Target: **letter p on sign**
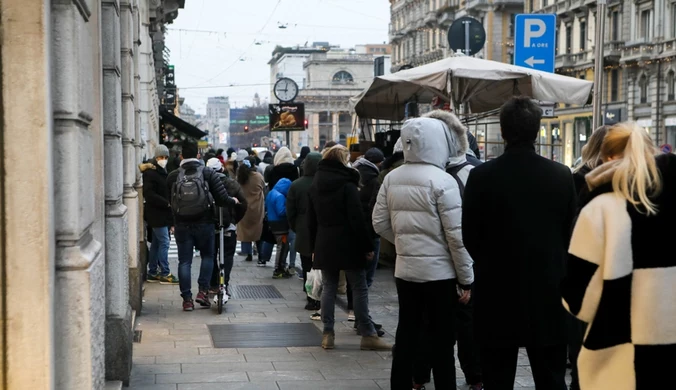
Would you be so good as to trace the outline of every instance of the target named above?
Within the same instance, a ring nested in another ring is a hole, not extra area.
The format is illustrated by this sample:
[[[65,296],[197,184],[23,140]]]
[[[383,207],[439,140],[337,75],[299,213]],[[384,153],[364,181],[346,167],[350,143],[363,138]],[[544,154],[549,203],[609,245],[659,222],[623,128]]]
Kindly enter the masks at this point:
[[[527,19],[525,21],[524,43],[524,47],[531,48],[531,39],[536,38],[540,38],[545,34],[546,30],[546,26],[544,21],[539,19]]]

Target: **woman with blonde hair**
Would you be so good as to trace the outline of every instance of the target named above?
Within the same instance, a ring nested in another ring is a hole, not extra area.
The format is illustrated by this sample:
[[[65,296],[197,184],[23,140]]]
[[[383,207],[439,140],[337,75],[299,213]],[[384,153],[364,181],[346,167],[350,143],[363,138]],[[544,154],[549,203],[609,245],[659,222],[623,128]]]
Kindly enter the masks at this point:
[[[340,271],[344,271],[352,289],[356,319],[362,336],[361,350],[388,350],[392,347],[379,339],[373,324],[369,317],[366,272],[367,262],[373,260],[374,252],[373,244],[367,228],[366,219],[363,213],[358,189],[360,177],[358,171],[347,166],[349,162],[349,150],[341,145],[337,145],[323,151],[323,158],[318,164],[313,183],[310,188],[307,215],[310,244],[314,254],[313,267],[322,271],[323,290],[321,300],[321,315],[324,326],[322,347],[326,349],[334,349],[335,300],[338,286]]]
[[[610,126],[601,126],[594,131],[590,137],[586,145],[582,148],[581,161],[573,172],[573,176],[577,194],[579,195],[586,186],[585,177],[586,175],[598,166],[602,164],[601,155],[601,146]]]
[[[676,300],[672,299],[676,291],[676,257],[667,243],[673,239],[673,222],[676,218],[676,155],[656,155],[656,150],[645,130],[632,122],[617,124],[609,129],[601,147],[603,164],[588,174],[586,180],[591,192],[590,200],[583,208],[576,223],[569,250],[568,275],[562,286],[564,305],[572,314],[590,324],[578,360],[580,389],[651,389],[663,386],[664,371],[676,366]]]

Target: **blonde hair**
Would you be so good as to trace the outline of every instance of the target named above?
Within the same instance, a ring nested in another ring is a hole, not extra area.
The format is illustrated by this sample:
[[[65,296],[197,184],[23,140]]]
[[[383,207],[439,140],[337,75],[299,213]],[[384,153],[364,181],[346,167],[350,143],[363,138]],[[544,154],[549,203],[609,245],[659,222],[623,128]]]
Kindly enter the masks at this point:
[[[658,212],[657,207],[648,197],[659,193],[662,187],[662,183],[655,159],[656,149],[646,131],[634,122],[622,122],[609,129],[603,141],[601,148],[601,156],[604,161],[614,158],[621,159],[613,176],[612,185],[615,192],[619,193],[641,213],[640,205],[644,208],[647,215],[653,215]]]
[[[347,166],[349,162],[350,157],[349,150],[344,146],[339,144],[327,149],[322,152],[322,159],[327,160],[332,160],[341,162],[343,165]]]
[[[611,126],[601,126],[594,131],[590,137],[586,145],[582,148],[581,161],[574,171],[577,172],[584,167],[587,166],[592,170],[602,164],[601,153],[601,147],[604,139]]]

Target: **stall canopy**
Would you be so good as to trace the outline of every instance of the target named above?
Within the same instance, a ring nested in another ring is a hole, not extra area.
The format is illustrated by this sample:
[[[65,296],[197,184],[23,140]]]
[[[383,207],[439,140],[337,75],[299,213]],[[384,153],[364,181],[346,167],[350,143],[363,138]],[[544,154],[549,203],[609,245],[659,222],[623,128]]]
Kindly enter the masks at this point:
[[[183,120],[166,110],[160,110],[160,119],[161,123],[169,124],[175,128],[179,131],[193,138],[200,139],[208,134],[195,126]]]
[[[375,78],[367,89],[350,99],[351,106],[359,117],[366,118],[398,121],[404,118],[405,103],[413,101],[420,103],[430,103],[435,96],[448,100],[452,99],[455,104],[468,103],[472,113],[484,112],[498,108],[511,97],[517,95],[529,96],[539,101],[583,105],[588,101],[593,84],[589,81],[498,62],[459,55],[418,67]]]

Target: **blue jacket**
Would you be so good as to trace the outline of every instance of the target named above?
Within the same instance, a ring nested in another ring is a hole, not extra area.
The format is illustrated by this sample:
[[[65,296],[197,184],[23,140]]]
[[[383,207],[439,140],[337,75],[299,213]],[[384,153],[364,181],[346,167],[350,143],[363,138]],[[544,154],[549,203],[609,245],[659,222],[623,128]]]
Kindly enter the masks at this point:
[[[282,221],[286,221],[287,217],[286,206],[286,198],[292,183],[289,179],[284,178],[279,180],[272,190],[268,194],[265,201],[268,220],[269,222]]]

